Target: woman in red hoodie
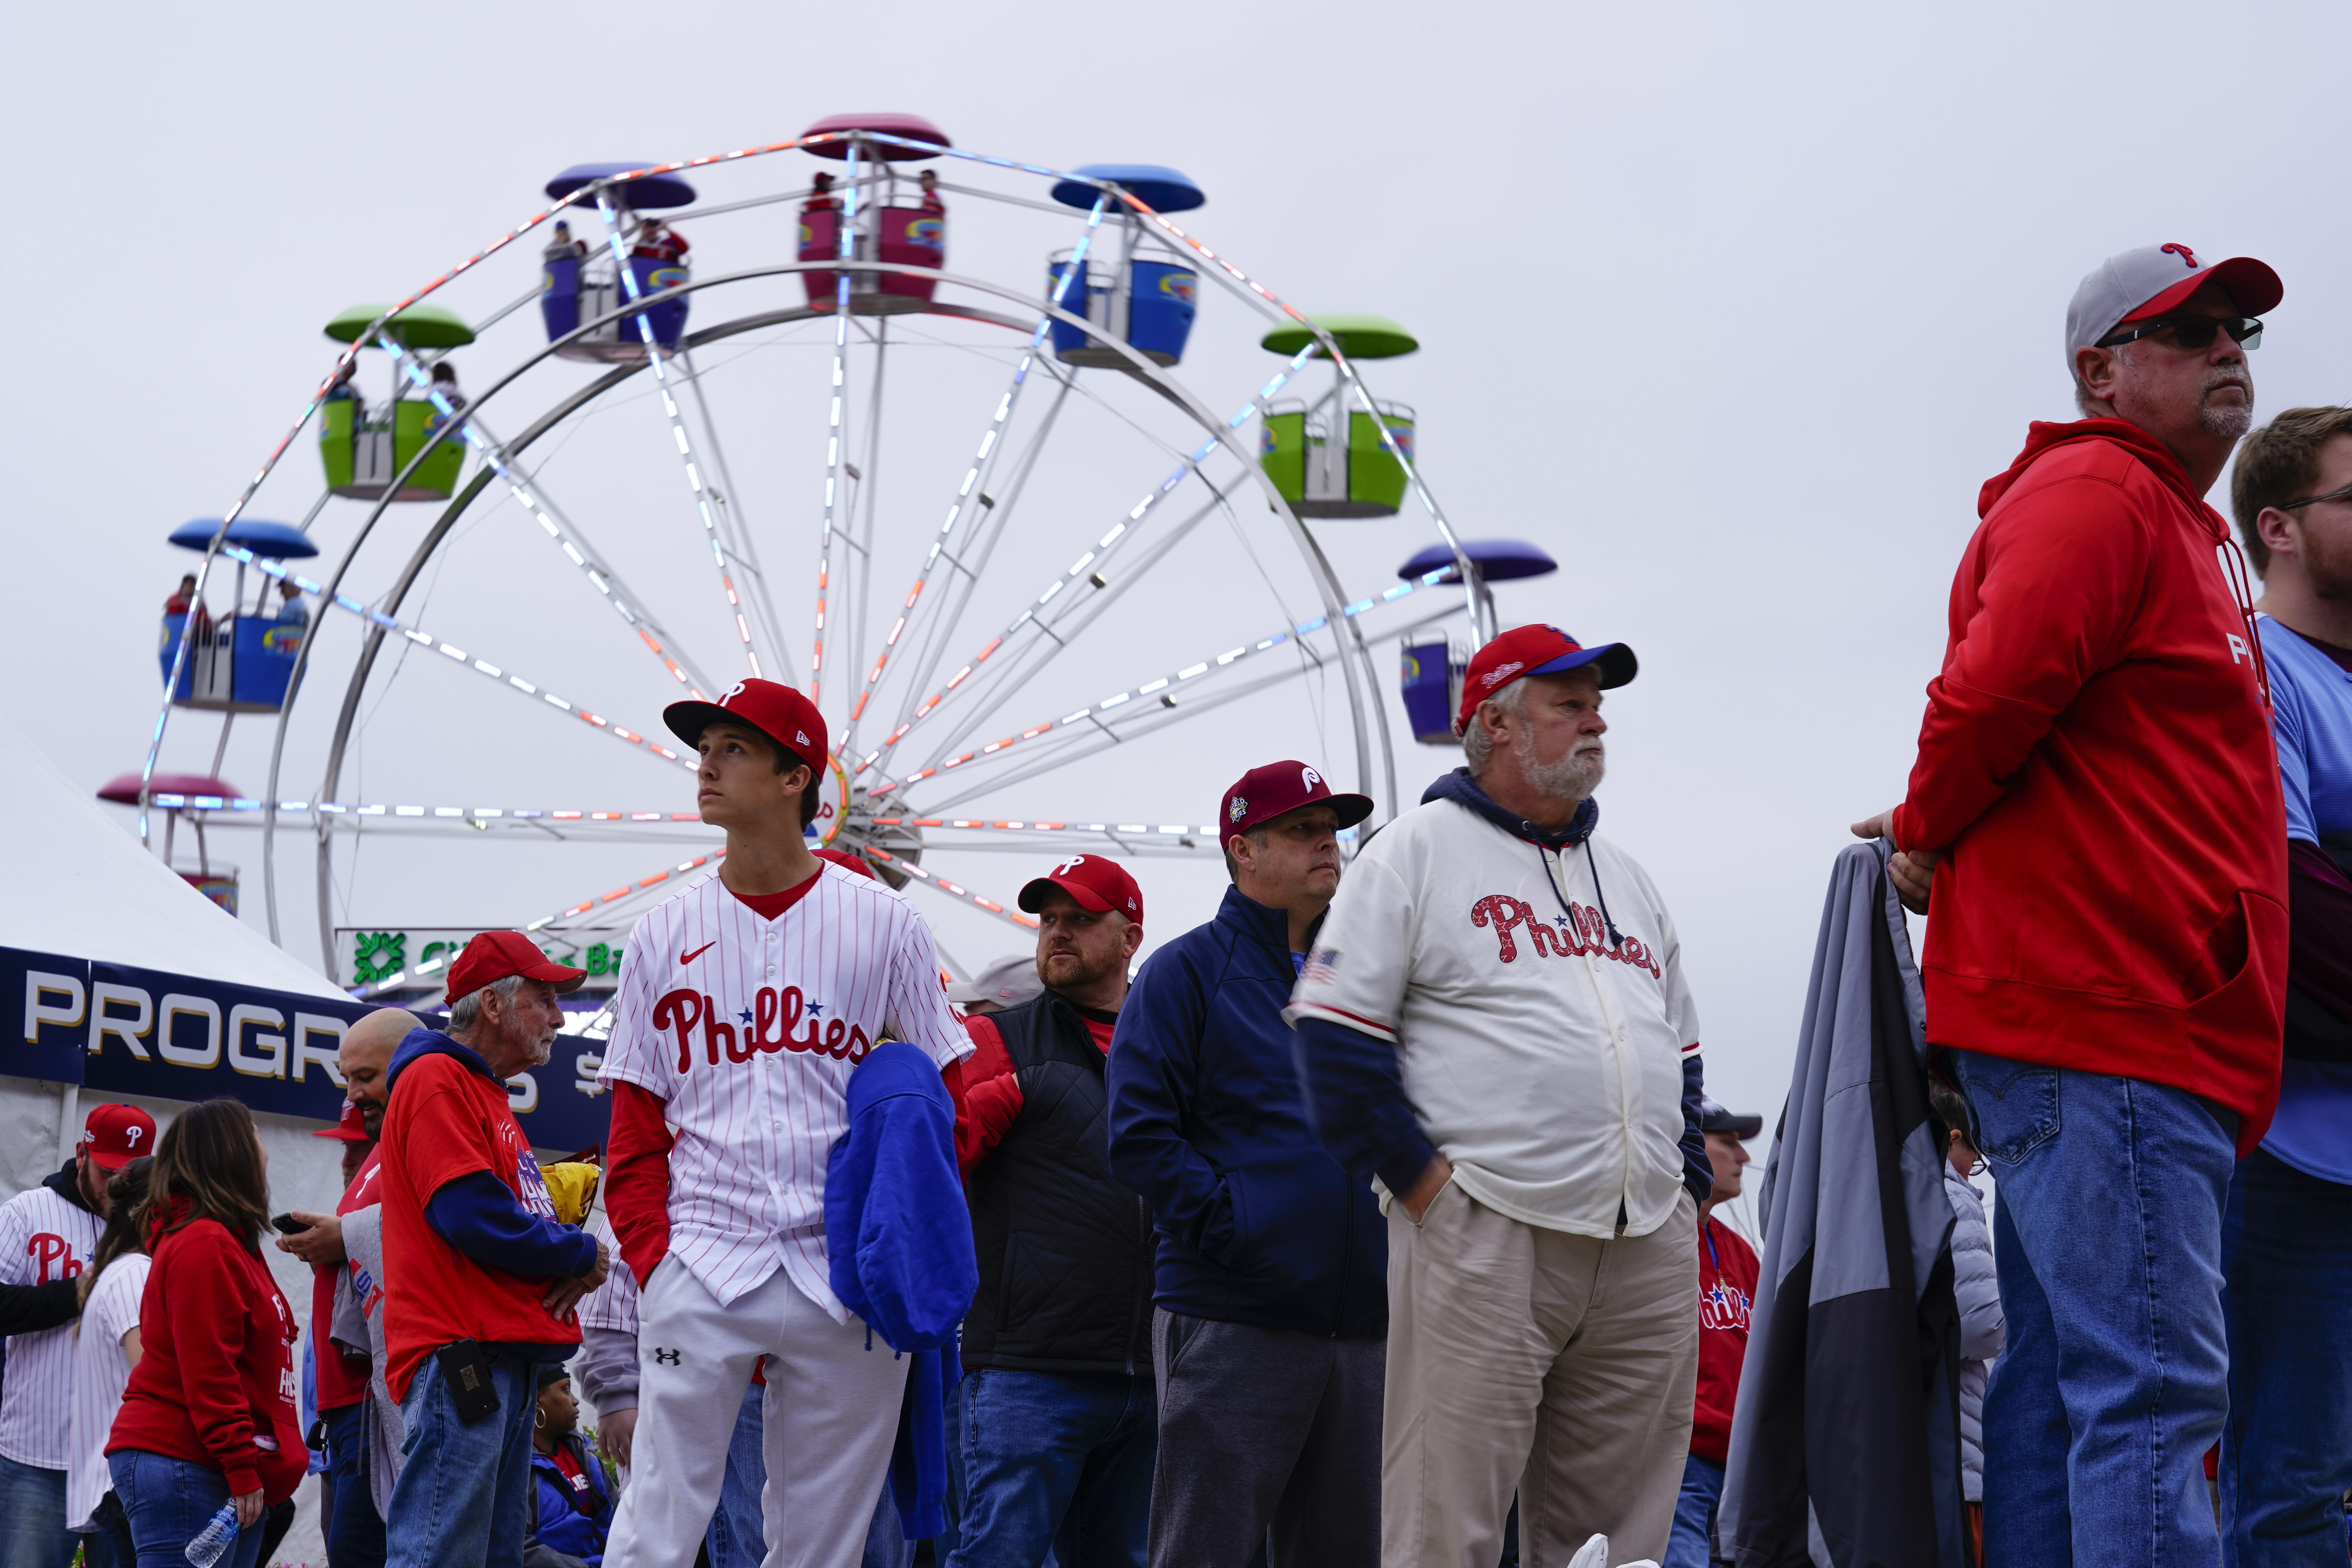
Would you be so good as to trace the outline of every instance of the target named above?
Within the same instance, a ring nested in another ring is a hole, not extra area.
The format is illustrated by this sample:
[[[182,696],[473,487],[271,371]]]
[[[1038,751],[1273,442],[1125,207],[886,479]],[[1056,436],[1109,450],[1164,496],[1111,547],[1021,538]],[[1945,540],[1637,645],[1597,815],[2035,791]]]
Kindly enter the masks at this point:
[[[106,1451],[115,1490],[128,1517],[140,1568],[185,1568],[187,1545],[225,1505],[233,1505],[239,1530],[218,1568],[255,1568],[261,1544],[260,1524],[268,1507],[289,1497],[307,1470],[308,1454],[299,1435],[291,1347],[298,1335],[296,1321],[257,1248],[268,1214],[267,1157],[250,1114],[238,1100],[217,1099],[194,1105],[173,1122],[157,1143],[145,1209],[153,1258],[141,1309],[142,1358],[132,1373]]]

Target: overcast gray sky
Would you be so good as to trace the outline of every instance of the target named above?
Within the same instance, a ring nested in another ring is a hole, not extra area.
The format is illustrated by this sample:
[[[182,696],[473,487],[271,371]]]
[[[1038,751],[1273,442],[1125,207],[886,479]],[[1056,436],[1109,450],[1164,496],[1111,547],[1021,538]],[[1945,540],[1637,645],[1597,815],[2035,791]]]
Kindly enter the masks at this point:
[[[2059,330],[2074,280],[2110,252],[2161,240],[2270,260],[2287,286],[2254,367],[2262,411],[2347,396],[2338,159],[2347,15],[2337,6],[2104,5],[1163,7],[1032,13],[907,1],[884,8],[737,5],[51,7],[11,14],[7,142],[23,164],[7,261],[19,370],[5,382],[16,631],[0,704],[83,783],[137,767],[156,706],[156,610],[184,562],[163,533],[232,500],[299,412],[332,353],[318,328],[344,305],[407,293],[538,207],[537,186],[575,160],[684,157],[785,138],[830,111],[886,107],[927,114],[962,145],[1058,166],[1131,159],[1179,165],[1211,196],[1187,226],[1304,309],[1389,313],[1421,335],[1420,355],[1366,367],[1374,392],[1416,407],[1427,477],[1465,534],[1533,539],[1562,561],[1558,575],[1501,591],[1504,615],[1636,646],[1643,678],[1616,697],[1603,828],[1649,866],[1679,918],[1718,1098],[1771,1114],[1780,1104],[1830,860],[1851,821],[1898,798],[1979,484],[2009,463],[2030,419],[2070,416]],[[355,768],[373,797],[525,800],[558,787],[590,806],[685,808],[685,777],[575,740],[459,672],[402,671],[370,711]],[[610,687],[646,726],[667,680],[586,625],[604,613],[513,507],[485,508],[422,603],[551,686]],[[1038,715],[1210,652],[1309,596],[1269,516],[1246,501],[1203,524],[1077,669],[1040,685]],[[1294,753],[1354,779],[1330,685],[1201,721],[1181,742],[1018,785],[990,812],[1197,822],[1243,766]],[[339,921],[470,924],[526,920],[672,858],[646,844],[521,850],[436,839],[368,861],[341,888]],[[821,446],[823,348],[817,337],[744,356],[730,456],[774,478],[745,482],[786,624],[805,626],[816,519],[803,478]],[[669,529],[642,566],[661,594],[702,592],[673,451],[642,396],[564,447],[564,503],[616,558]],[[1166,468],[1136,404],[1104,394],[1008,550],[1049,574]],[[908,379],[882,527],[911,540],[929,530],[1003,375],[1001,362],[948,348]],[[1221,413],[1247,400],[1272,368],[1236,303],[1211,293],[1183,375]],[[991,217],[957,205],[950,262],[1027,288],[1072,223]],[[1318,532],[1350,593],[1376,591],[1432,530],[1412,514]],[[1140,866],[1157,938],[1207,918],[1223,876],[1159,860]],[[716,219],[689,232],[711,267],[778,259],[781,230]],[[967,963],[1013,947],[1018,933],[934,900],[921,905]],[[531,286],[529,254],[500,258],[448,298],[475,318]],[[319,483],[307,436],[258,514],[299,518]],[[1035,866],[971,854],[935,863],[1002,897]],[[223,771],[257,792],[268,769],[265,727],[243,724]],[[215,730],[209,717],[174,727],[166,765],[201,768]],[[1399,738],[1404,804],[1453,759]],[[526,331],[458,358],[477,386],[528,348]],[[805,174],[714,173],[706,199]],[[339,545],[366,509],[334,501],[316,531]],[[409,507],[383,525],[403,552],[433,511]],[[288,944],[316,947],[305,891]],[[693,651],[717,668],[730,650],[706,627]],[[257,863],[252,837],[221,834],[225,856]]]

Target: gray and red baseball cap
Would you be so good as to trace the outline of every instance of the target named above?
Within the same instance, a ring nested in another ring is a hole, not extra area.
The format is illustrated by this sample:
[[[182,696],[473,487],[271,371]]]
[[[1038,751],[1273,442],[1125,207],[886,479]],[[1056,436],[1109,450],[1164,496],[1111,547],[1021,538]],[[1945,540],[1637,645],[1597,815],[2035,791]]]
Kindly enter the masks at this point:
[[[2258,317],[2275,308],[2283,298],[2284,287],[2275,271],[2259,259],[2239,256],[2208,265],[2187,245],[2171,242],[2143,247],[2111,257],[2082,279],[2069,305],[2066,325],[2066,354],[2071,373],[2076,349],[2095,345],[2125,322],[2149,320],[2173,311],[2209,282],[2221,287],[2244,315]]]
[[[1016,901],[1024,911],[1038,913],[1046,896],[1055,889],[1066,893],[1083,909],[1096,912],[1118,911],[1139,924],[1144,917],[1139,886],[1120,864],[1104,855],[1076,855],[1055,866],[1052,871],[1024,885]]]
[[[1308,805],[1328,805],[1334,809],[1340,827],[1353,826],[1370,816],[1375,807],[1370,797],[1355,794],[1334,794],[1318,769],[1296,760],[1286,760],[1251,769],[1225,791],[1219,805],[1217,832],[1225,840]]]
[[[793,687],[760,679],[747,679],[733,685],[714,702],[696,699],[669,704],[662,712],[666,725],[688,746],[696,746],[706,726],[722,720],[749,724],[821,773],[828,763],[830,743],[825,722],[814,702]]]
[[[1555,626],[1533,624],[1507,630],[1479,648],[1472,657],[1465,676],[1460,709],[1453,727],[1456,736],[1464,733],[1480,703],[1492,699],[1513,681],[1530,675],[1560,673],[1591,665],[1597,666],[1598,684],[1605,689],[1631,683],[1638,672],[1638,661],[1630,647],[1620,642],[1586,647]]]
[[[155,1123],[147,1111],[127,1103],[114,1102],[96,1106],[86,1118],[85,1131],[78,1145],[88,1153],[93,1164],[109,1171],[120,1170],[136,1157],[152,1153],[155,1142]]]
[[[560,994],[576,990],[586,979],[586,970],[554,963],[523,933],[510,930],[480,932],[472,939],[448,970],[445,1000],[449,1005],[483,986],[514,975],[551,984]]]

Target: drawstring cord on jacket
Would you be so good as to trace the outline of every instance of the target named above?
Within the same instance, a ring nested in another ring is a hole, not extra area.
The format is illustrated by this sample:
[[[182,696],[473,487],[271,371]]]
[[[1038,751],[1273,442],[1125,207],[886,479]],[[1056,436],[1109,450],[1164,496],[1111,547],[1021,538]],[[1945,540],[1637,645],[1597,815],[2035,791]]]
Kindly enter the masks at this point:
[[[1595,886],[1596,897],[1612,947],[1622,947],[1623,941],[1608,910],[1605,895],[1588,831],[1580,842],[1586,852]],[[1551,872],[1550,866],[1547,862],[1544,866],[1546,881],[1560,908],[1563,918],[1573,925],[1574,918]],[[1538,845],[1540,861],[1542,847]]]
[[[2221,557],[2225,574],[2246,630],[2261,697],[2266,711],[2272,707],[2271,689],[2268,682],[2266,658],[2255,620],[2250,568],[2236,540],[2224,533],[2221,548],[2227,552]]]

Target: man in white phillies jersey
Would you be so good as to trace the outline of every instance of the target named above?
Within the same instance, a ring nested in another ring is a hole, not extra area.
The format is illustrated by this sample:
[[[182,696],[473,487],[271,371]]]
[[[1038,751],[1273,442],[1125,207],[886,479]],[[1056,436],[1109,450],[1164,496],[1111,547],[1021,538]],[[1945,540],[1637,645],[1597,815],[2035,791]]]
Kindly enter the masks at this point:
[[[67,1528],[66,1501],[75,1354],[72,1319],[79,1309],[68,1298],[68,1311],[51,1325],[9,1336],[5,1344],[5,1375],[0,1375],[0,1568],[56,1568],[71,1561],[79,1539]],[[91,1110],[73,1161],[36,1187],[0,1205],[0,1285],[39,1287],[82,1274],[104,1226],[108,1178],[133,1157],[152,1152],[156,1131],[148,1112],[126,1104],[105,1104]]]
[[[740,682],[718,701],[672,704],[664,721],[698,752],[701,819],[728,831],[722,868],[646,914],[628,942],[603,1080],[614,1090],[605,1203],[625,1261],[641,1283],[640,1383],[633,1478],[618,1506],[607,1557],[635,1568],[689,1568],[712,1518],[744,1389],[764,1356],[765,1530],[770,1568],[848,1568],[858,1561],[897,1433],[908,1365],[850,1315],[830,1288],[823,1201],[828,1153],[845,1131],[848,1076],[887,1029],[946,1067],[971,1051],[948,1007],[929,930],[897,891],[815,858],[803,841],[828,756],[826,727],[812,702],[793,689],[757,679]]]

